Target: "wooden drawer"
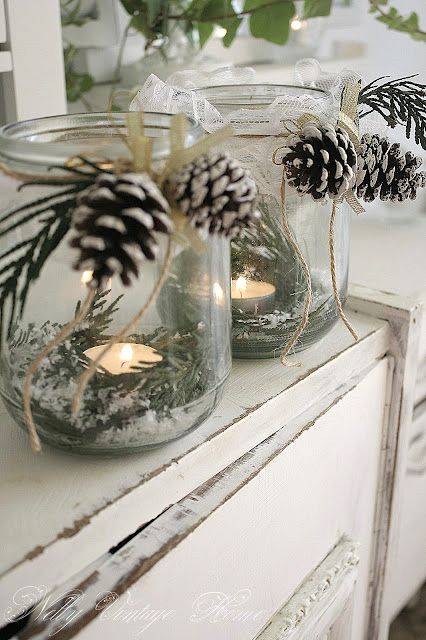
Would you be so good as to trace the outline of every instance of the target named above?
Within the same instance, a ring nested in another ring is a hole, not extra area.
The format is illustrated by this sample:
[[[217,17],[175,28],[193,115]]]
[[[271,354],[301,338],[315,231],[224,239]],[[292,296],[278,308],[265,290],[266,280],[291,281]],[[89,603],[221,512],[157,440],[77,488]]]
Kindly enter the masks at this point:
[[[412,435],[408,454],[407,471],[404,483],[398,551],[392,583],[392,598],[393,612],[395,616],[421,586],[426,579],[426,402],[424,402],[415,413],[412,429]]]
[[[144,638],[159,640],[174,638],[213,640],[247,640],[255,637],[345,535],[360,543],[358,575],[353,597],[353,630],[350,616],[342,639],[362,640],[366,624],[376,493],[381,455],[383,425],[389,372],[388,357],[376,363],[355,386],[331,403],[326,398],[271,436],[156,518],[113,555],[106,558],[75,590],[79,593],[78,612],[55,637],[61,640],[74,635],[86,639],[131,639],[142,633]],[[51,596],[44,611],[45,621],[40,616],[24,637],[46,638],[65,622],[47,614],[48,605],[58,608]]]
[[[420,337],[417,362],[417,369],[416,382],[414,396],[414,400],[415,406],[426,399],[426,289],[417,296],[422,305],[422,311],[420,325]]]

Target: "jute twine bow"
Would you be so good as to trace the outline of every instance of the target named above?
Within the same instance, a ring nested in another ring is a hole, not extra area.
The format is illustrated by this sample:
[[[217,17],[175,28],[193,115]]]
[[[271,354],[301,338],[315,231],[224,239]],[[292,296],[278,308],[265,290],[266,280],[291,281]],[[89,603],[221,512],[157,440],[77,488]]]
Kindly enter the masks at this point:
[[[132,154],[132,162],[121,158],[111,164],[115,171],[130,170],[141,172],[146,172],[152,176],[160,187],[171,174],[232,135],[232,129],[226,126],[189,147],[185,148],[187,121],[183,113],[173,116],[169,133],[171,148],[170,153],[160,174],[155,174],[152,165],[152,139],[144,135],[143,112],[134,112],[127,115],[128,136],[125,141]],[[146,302],[134,317],[115,335],[111,337],[96,359],[91,362],[79,378],[72,402],[72,415],[77,415],[84,392],[88,384],[97,371],[101,361],[114,345],[119,342],[131,332],[157,298],[168,274],[173,254],[173,237],[169,236],[164,261],[158,278]],[[36,452],[42,450],[31,408],[31,389],[33,376],[46,357],[71,334],[74,329],[83,321],[91,307],[97,290],[90,289],[86,298],[73,320],[62,328],[52,341],[48,343],[26,371],[23,394],[24,406],[24,417],[28,430],[32,449]],[[172,215],[177,233],[189,232],[188,224],[183,215],[172,209]],[[193,229],[189,235],[196,250],[202,251],[203,243]],[[22,178],[22,174],[12,176]],[[25,180],[30,176],[25,175]]]
[[[309,266],[291,230],[288,220],[286,208],[286,181],[285,168],[283,164],[282,178],[280,188],[281,214],[283,229],[286,239],[295,252],[300,263],[306,279],[306,293],[301,320],[287,342],[282,349],[280,356],[281,362],[287,366],[300,366],[300,363],[290,363],[287,359],[287,355],[296,344],[309,322],[309,314],[313,296],[312,283]],[[340,318],[356,342],[359,336],[345,314],[338,290],[334,240],[335,222],[338,210],[338,205],[342,200],[346,201],[356,214],[364,213],[364,209],[352,190],[348,190],[341,199],[333,200],[329,224],[328,244],[330,263],[330,270],[333,294]],[[359,149],[359,135],[357,121],[357,109],[360,83],[349,83],[345,86],[342,96],[342,101],[338,119],[338,126],[345,130],[357,150]],[[310,121],[319,122],[318,117],[312,114],[304,114],[293,123],[297,132]],[[275,165],[282,165],[282,160],[277,161],[277,155],[283,147],[279,146],[273,153],[272,159]],[[286,137],[295,131],[287,127],[287,131],[281,135]]]

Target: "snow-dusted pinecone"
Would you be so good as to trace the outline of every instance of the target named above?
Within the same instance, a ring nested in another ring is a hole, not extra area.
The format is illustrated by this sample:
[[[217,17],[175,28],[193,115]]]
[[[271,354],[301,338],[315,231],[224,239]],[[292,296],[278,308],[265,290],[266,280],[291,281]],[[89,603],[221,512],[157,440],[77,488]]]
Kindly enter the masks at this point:
[[[346,191],[354,186],[357,166],[357,157],[355,148],[348,135],[343,129],[310,122],[303,126],[300,132],[292,135],[287,139],[283,161],[288,182],[295,188],[300,195],[310,194],[314,199],[319,200],[329,197],[335,199],[344,195]]]
[[[110,277],[118,273],[124,285],[130,285],[132,276],[137,277],[140,263],[145,258],[152,261],[157,255],[158,246],[154,231],[167,234],[172,231],[168,203],[157,186],[148,175],[131,173],[116,175],[106,173],[98,175],[94,183],[80,194],[77,200],[77,206],[73,212],[72,225],[76,233],[70,241],[70,246],[79,250],[79,255],[74,264],[75,270],[92,270],[93,274],[90,286],[103,288]]]
[[[260,215],[256,207],[256,187],[254,181],[246,170],[242,168],[238,162],[221,153],[215,153],[210,155],[203,155],[182,168],[170,178],[167,186],[170,197],[177,205],[181,212],[187,216],[195,226],[207,228],[210,233],[217,233],[232,238],[238,235],[247,227],[252,227]]]
[[[409,198],[416,199],[417,189],[426,186],[426,173],[417,171],[422,164],[422,159],[410,151],[403,153],[399,144],[390,142],[387,138],[377,135],[364,134],[361,139],[358,161],[358,172],[356,184],[356,195],[369,203],[377,198],[382,200],[403,201]]]

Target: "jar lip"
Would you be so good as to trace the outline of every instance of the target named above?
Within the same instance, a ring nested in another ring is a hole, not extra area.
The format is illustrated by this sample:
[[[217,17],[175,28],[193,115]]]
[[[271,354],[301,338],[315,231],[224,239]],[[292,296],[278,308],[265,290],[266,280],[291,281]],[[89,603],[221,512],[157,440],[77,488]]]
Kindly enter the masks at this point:
[[[262,83],[251,83],[247,84],[234,84],[210,85],[194,89],[195,93],[204,96],[208,101],[209,97],[208,94],[215,91],[221,94],[213,103],[218,104],[223,104],[227,106],[247,106],[254,103],[258,105],[266,104],[271,98],[284,97],[289,95],[288,89],[299,94],[311,95],[316,98],[322,97],[326,101],[332,100],[331,92],[327,90],[315,87],[307,87],[302,85],[292,84]],[[231,91],[237,92],[243,88],[248,91],[239,98],[237,94],[232,94]],[[264,90],[264,92],[256,94],[256,90]],[[279,90],[284,90],[281,94]],[[230,102],[231,99],[236,101]],[[248,100],[244,100],[245,96]]]
[[[90,155],[91,158],[112,159],[128,154],[127,149],[122,139],[122,133],[126,128],[126,116],[128,112],[95,112],[91,113],[68,114],[25,120],[7,124],[0,128],[0,159],[6,163],[42,166],[57,165],[64,165],[69,158],[78,155]],[[145,132],[153,141],[153,157],[158,160],[167,155],[169,147],[168,131],[173,113],[144,112]],[[188,146],[194,143],[202,134],[202,128],[194,118],[188,117],[189,124],[186,142]]]

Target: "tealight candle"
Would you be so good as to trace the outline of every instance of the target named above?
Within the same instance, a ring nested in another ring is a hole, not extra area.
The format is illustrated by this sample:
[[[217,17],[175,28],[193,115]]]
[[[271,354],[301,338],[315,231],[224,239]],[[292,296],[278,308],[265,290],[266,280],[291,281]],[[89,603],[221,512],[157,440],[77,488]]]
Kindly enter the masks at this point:
[[[101,358],[99,364],[102,368],[115,375],[134,372],[133,368],[136,366],[144,368],[150,368],[162,361],[163,357],[151,347],[143,344],[117,343]],[[104,349],[106,345],[100,345],[87,349],[84,353],[84,355],[94,361]]]
[[[274,300],[276,288],[272,284],[265,282],[252,280],[243,276],[241,276],[236,279],[231,281],[231,291],[232,305],[244,311],[256,313],[270,310]]]

